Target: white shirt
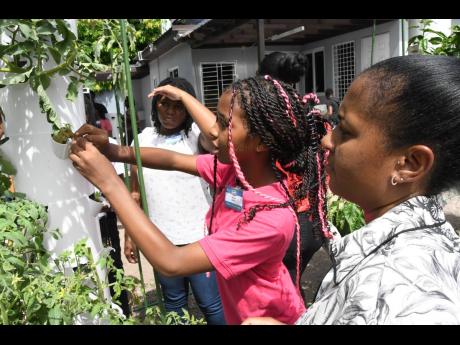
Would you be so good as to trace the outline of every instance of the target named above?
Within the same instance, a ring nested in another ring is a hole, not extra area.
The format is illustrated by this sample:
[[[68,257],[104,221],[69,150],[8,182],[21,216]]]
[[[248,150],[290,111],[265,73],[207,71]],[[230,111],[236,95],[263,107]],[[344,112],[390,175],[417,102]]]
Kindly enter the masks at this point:
[[[360,229],[342,238],[330,240],[329,247],[333,267],[324,278],[315,301],[296,323],[301,324],[460,324],[460,239],[446,219],[437,197],[429,197],[418,196],[410,199],[398,205]]]
[[[143,168],[143,174],[150,219],[174,245],[180,245],[195,242],[204,237],[205,226],[204,228],[205,215],[212,200],[209,194],[208,184],[199,177],[176,171],[166,171]],[[165,149],[187,154],[198,154],[198,139],[200,131],[194,122],[187,138],[185,131],[169,136],[160,135],[154,127],[146,127],[138,137],[140,147],[152,147]]]
[[[117,175],[120,175],[125,173],[124,167],[124,163],[118,162],[112,162],[112,164],[114,167],[116,171]],[[117,142],[117,140],[111,137],[108,137],[109,143],[119,145],[121,144]]]

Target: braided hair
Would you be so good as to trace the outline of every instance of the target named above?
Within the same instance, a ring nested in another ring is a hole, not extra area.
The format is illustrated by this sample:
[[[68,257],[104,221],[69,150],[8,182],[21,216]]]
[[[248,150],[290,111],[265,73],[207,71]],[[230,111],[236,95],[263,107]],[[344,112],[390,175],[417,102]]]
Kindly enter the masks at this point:
[[[228,124],[229,138],[229,152],[239,180],[245,189],[249,190],[268,200],[268,203],[255,205],[245,212],[238,224],[238,229],[241,224],[250,222],[260,210],[268,210],[276,208],[289,208],[295,217],[297,236],[297,256],[300,256],[300,245],[299,226],[296,212],[298,202],[307,198],[311,206],[308,211],[315,228],[314,236],[319,239],[322,235],[330,237],[325,215],[326,211],[325,192],[324,154],[320,146],[320,140],[326,133],[324,122],[320,117],[315,115],[307,99],[301,98],[291,86],[276,80],[267,75],[237,81],[231,86],[232,94]],[[264,144],[268,147],[271,166],[277,179],[286,193],[287,201],[278,199],[261,193],[253,188],[245,179],[235,155],[232,139],[232,113],[235,99],[246,115],[246,121],[250,134],[258,135]],[[291,194],[285,182],[287,173],[295,174],[298,178],[298,182],[295,187],[295,192]],[[299,289],[299,266],[297,272],[297,286]]]

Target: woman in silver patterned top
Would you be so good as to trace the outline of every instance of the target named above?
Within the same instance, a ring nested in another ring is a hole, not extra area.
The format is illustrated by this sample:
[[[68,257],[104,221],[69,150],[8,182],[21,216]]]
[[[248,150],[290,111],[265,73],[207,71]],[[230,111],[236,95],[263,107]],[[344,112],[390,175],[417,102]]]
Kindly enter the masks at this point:
[[[460,59],[452,57],[411,55],[384,60],[363,72],[351,85],[340,107],[340,123],[328,137],[324,138],[323,145],[330,152],[328,170],[330,177],[330,189],[335,193],[361,206],[365,210],[366,226],[342,238],[336,236],[327,244],[333,265],[321,285],[314,302],[298,320],[296,324],[460,324],[460,238],[446,220],[438,199],[439,193],[450,188],[458,188],[460,180]],[[242,324],[280,324],[273,318],[249,318]]]

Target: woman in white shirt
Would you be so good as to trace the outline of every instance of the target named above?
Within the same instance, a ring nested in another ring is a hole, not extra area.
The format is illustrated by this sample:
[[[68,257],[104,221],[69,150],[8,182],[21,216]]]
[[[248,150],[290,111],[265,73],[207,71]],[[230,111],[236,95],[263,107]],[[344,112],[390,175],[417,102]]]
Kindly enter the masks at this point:
[[[205,215],[212,200],[209,190],[209,185],[201,178],[177,171],[168,171],[143,168],[143,175],[150,218],[162,231],[165,236],[177,247],[198,241],[205,236]],[[187,154],[196,154],[203,150],[203,146],[212,147],[201,137],[199,129],[180,101],[173,101],[163,96],[155,96],[152,100],[152,113],[153,127],[147,127],[138,136],[139,146],[161,148]],[[208,324],[225,324],[222,306],[214,271],[203,273],[180,277],[168,277],[158,274],[164,299],[165,309],[183,315],[182,308],[188,309],[188,293],[190,284],[195,298]],[[158,86],[172,85],[187,92],[195,97],[193,86],[185,79],[167,77]],[[134,244],[126,233],[125,242],[125,254],[129,262],[133,263],[137,262]],[[132,197],[139,202],[139,189],[137,177],[137,166],[132,166]]]

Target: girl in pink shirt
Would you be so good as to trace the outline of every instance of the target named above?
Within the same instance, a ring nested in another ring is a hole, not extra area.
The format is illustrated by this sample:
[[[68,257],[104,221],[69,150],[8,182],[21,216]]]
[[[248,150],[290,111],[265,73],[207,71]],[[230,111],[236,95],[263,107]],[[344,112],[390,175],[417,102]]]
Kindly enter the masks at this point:
[[[215,270],[227,323],[239,324],[249,316],[271,316],[288,323],[294,323],[305,310],[298,286],[294,285],[282,260],[295,231],[299,231],[295,205],[308,195],[311,219],[320,224],[318,228],[328,235],[325,215],[325,192],[323,164],[323,153],[320,149],[320,140],[325,133],[322,119],[310,113],[310,106],[289,86],[266,76],[237,81],[220,96],[216,115],[184,91],[169,85],[154,89],[150,96],[160,94],[183,104],[203,133],[217,148],[217,155],[187,155],[155,148],[140,148],[142,163],[149,168],[181,171],[202,177],[214,187],[213,204],[207,215],[203,230],[210,235],[197,242],[181,247],[174,246],[145,215],[129,196],[129,192],[114,171],[109,160],[136,164],[133,148],[108,144],[106,132],[89,125],[84,125],[77,131],[70,158],[79,172],[102,191],[116,211],[127,232],[156,270],[167,276],[179,276]],[[294,193],[287,186],[285,173],[299,175]],[[101,155],[96,147],[107,156]]]

